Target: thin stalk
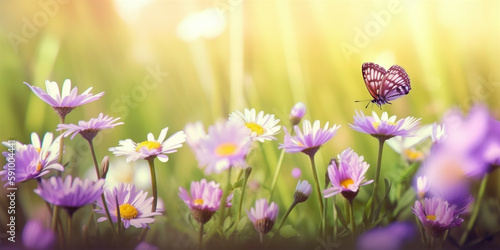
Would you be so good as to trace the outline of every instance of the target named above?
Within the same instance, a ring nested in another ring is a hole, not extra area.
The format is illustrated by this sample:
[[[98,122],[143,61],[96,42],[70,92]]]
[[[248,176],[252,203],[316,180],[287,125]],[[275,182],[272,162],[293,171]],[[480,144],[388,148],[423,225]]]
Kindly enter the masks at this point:
[[[338,218],[337,211],[335,206],[336,200],[336,196],[334,196],[332,201],[333,217],[334,224],[333,225],[333,241],[336,242],[338,237]]]
[[[229,194],[229,192],[231,185],[231,178],[232,166],[230,166],[228,170],[227,181],[226,186],[223,191],[223,194],[222,199],[221,199],[219,208],[220,210],[219,226],[218,227],[221,233],[223,234],[223,226],[226,215],[225,213],[226,211],[226,200]]]
[[[156,212],[158,195],[157,192],[157,185],[155,168],[154,163],[154,159],[156,158],[150,158],[152,159],[147,159],[150,169],[152,188],[153,196],[153,200],[151,212]],[[139,241],[142,241],[144,238],[148,230],[148,228],[143,228],[140,235],[139,236]]]
[[[113,233],[115,239],[118,239],[114,227],[110,212],[109,211],[104,193],[104,191],[101,195],[101,197],[105,211]],[[93,144],[92,140],[88,140],[89,145],[95,168],[98,181],[100,179],[99,168],[96,155]]]
[[[444,248],[446,243],[446,242],[449,235],[450,229],[446,230],[446,231],[443,237],[442,242],[441,249],[446,249]]]
[[[371,221],[374,217],[374,213],[375,203],[377,203],[378,185],[380,176],[381,164],[382,156],[383,152],[383,148],[385,140],[386,139],[379,139],[379,146],[377,164],[376,168],[376,172],[371,200],[370,212],[369,221]]]
[[[118,201],[118,197],[116,195],[115,198],[115,204],[117,209],[116,214],[117,212],[117,228],[118,240],[120,240],[121,236],[122,224],[121,217],[120,206]]]
[[[59,230],[58,231],[59,220],[59,216],[60,210],[59,206],[54,205],[52,208],[52,230],[57,234],[59,239],[60,244],[61,248],[63,244],[62,238],[60,234],[58,234]],[[63,156],[64,142],[63,138],[65,137],[61,136],[60,137],[58,162],[62,165],[64,166],[62,160],[63,162]],[[65,116],[59,116],[60,120],[60,124],[64,124],[65,122]],[[57,171],[57,176],[60,177],[62,176],[62,171]],[[61,129],[60,134],[61,135],[62,135],[63,131]]]
[[[279,176],[281,170],[282,164],[284,157],[285,153],[285,149],[282,149],[282,150],[280,154],[276,169],[274,175],[271,186],[270,191],[269,199],[271,200],[276,186],[277,180]]]
[[[467,227],[465,231],[462,235],[460,239],[459,244],[460,246],[464,246],[469,234],[473,227],[478,216],[480,209],[481,204],[484,197],[487,185],[488,180],[490,175],[486,174],[483,178],[480,185],[478,193],[477,199],[475,202],[474,210],[470,219],[468,223]]]
[[[72,246],[72,214],[70,215],[68,215],[67,222],[68,238],[68,242],[67,246],[71,248]]]
[[[299,202],[294,201],[287,211],[286,213],[283,217],[277,228],[276,232],[273,237],[273,239],[275,235],[276,236],[279,232],[285,221],[290,213],[293,209],[298,203]]]
[[[148,162],[150,168],[152,185],[153,198],[153,202],[151,212],[156,212],[158,196],[157,191],[157,185],[155,169],[154,162],[154,157],[153,159],[149,159]]]
[[[252,170],[250,167],[245,170],[245,173],[243,185],[241,190],[241,194],[238,207],[237,218],[236,223],[238,224],[240,220],[241,216],[242,205],[245,192],[247,183],[248,180]]]
[[[352,237],[354,238],[356,234],[356,228],[354,218],[354,217],[353,200],[349,200],[349,207],[350,213],[351,227]]]
[[[92,157],[94,164],[97,177],[97,181],[98,180],[102,177],[100,175],[99,166],[97,160],[96,154],[94,148],[92,140],[88,140],[89,146],[91,151]]]
[[[200,223],[199,238],[199,248],[200,250],[203,249],[203,234],[204,224]]]
[[[323,208],[323,201],[320,188],[319,181],[316,168],[314,157],[314,155],[309,155],[312,170],[314,179],[315,181],[315,186],[317,194],[319,204],[320,212],[321,224],[320,233],[323,237],[324,228],[323,213],[324,206]]]
[[[64,166],[62,160],[63,162],[63,155],[64,143],[63,136],[60,136],[59,154],[58,161],[60,164]],[[65,116],[60,116],[60,124],[64,124],[65,122]],[[61,177],[63,172],[59,171],[57,173],[59,177]],[[60,131],[60,135],[62,135],[63,131],[61,129]]]

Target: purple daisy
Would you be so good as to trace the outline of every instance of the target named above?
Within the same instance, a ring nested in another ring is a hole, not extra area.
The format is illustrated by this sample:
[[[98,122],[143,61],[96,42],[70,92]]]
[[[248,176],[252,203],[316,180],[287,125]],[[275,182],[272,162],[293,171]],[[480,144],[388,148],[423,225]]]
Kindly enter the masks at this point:
[[[101,113],[100,113],[97,118],[92,118],[88,121],[79,121],[78,125],[74,124],[59,124],[57,129],[58,131],[67,130],[61,134],[65,137],[72,135],[71,138],[72,140],[78,133],[85,139],[89,141],[93,140],[93,139],[98,133],[100,131],[104,129],[112,128],[119,125],[123,125],[123,122],[116,122],[121,118],[116,118],[105,116]]]
[[[56,239],[56,234],[49,228],[44,227],[43,223],[37,220],[29,220],[25,225],[22,234],[22,238],[23,246],[28,249],[52,249]]]
[[[275,223],[279,212],[279,207],[273,202],[269,205],[268,201],[264,198],[256,201],[255,208],[251,207],[250,212],[247,209],[246,211],[250,220],[253,224],[255,229],[260,235],[260,241],[262,242],[264,234],[268,233],[271,230]]]
[[[108,209],[109,209],[112,220],[115,224],[118,220],[118,208],[119,210],[122,223],[125,228],[127,228],[131,225],[137,228],[149,228],[149,224],[154,222],[153,216],[160,215],[163,210],[162,206],[157,207],[156,212],[151,212],[152,208],[153,197],[147,198],[148,193],[141,190],[136,191],[136,187],[132,184],[124,184],[122,183],[112,189],[108,189],[104,192]],[[95,209],[94,211],[103,215],[107,215],[101,198],[96,200],[96,205],[100,207],[99,209]],[[98,218],[97,222],[107,221],[105,220],[109,219],[106,216]],[[119,208],[116,207],[116,199],[118,200]]]
[[[252,141],[249,135],[248,130],[238,125],[228,122],[219,122],[214,125],[209,127],[207,137],[200,139],[198,150],[194,150],[197,159],[201,167],[206,166],[205,170],[205,174],[210,174],[213,172],[219,173],[231,167],[237,166],[242,168],[246,168],[246,156],[250,150],[251,143]]]
[[[324,190],[323,193],[325,198],[341,193],[346,199],[350,200],[354,199],[358,192],[360,186],[366,185],[372,183],[374,180],[365,181],[365,175],[370,165],[364,161],[364,156],[358,156],[354,151],[348,148],[339,155],[337,160],[332,160],[328,168],[328,173],[332,187]]]
[[[179,187],[179,196],[186,204],[189,208],[195,220],[201,224],[204,224],[210,220],[212,216],[219,208],[222,197],[223,192],[219,184],[213,181],[207,182],[206,178],[198,182],[191,182],[190,195],[183,187]],[[232,198],[232,193],[226,200],[226,207],[230,207],[232,204],[229,202]]]
[[[297,136],[292,136],[285,127],[284,130],[285,132],[284,143],[279,145],[279,149],[284,148],[287,153],[293,153],[302,152],[310,156],[312,156],[319,150],[320,146],[330,140],[336,133],[336,132],[340,127],[340,125],[335,125],[330,128],[328,121],[322,129],[320,126],[320,121],[316,120],[312,126],[310,120],[304,120],[302,132],[297,125],[294,126],[294,130]]]
[[[140,159],[144,159],[148,160],[153,159],[157,157],[161,162],[167,162],[169,158],[168,158],[167,154],[177,152],[177,148],[182,147],[182,143],[186,141],[186,134],[182,131],[177,132],[165,140],[167,133],[169,127],[162,129],[162,130],[157,140],[154,139],[154,135],[152,133],[148,133],[147,140],[140,143],[136,143],[130,139],[123,140],[119,141],[119,146],[108,149],[117,156],[126,155],[127,157],[127,162],[134,161]]]
[[[60,177],[52,177],[49,179],[42,179],[38,187],[38,188],[33,191],[49,203],[65,208],[70,216],[79,208],[92,203],[102,194],[105,181],[104,179],[100,179],[97,181],[93,181],[86,179],[82,181],[79,177],[73,179],[72,175],[68,175],[64,180]]]
[[[419,120],[413,117],[409,117],[401,119],[396,122],[396,116],[388,117],[387,112],[383,112],[380,118],[373,110],[372,115],[374,116],[365,116],[361,110],[359,114],[356,110],[356,114],[354,117],[354,123],[349,125],[356,131],[369,134],[379,139],[387,140],[395,136],[409,136],[414,128],[419,124]]]
[[[18,142],[15,142],[16,151],[14,156],[15,162],[15,166],[8,163],[4,166],[4,170],[0,171],[0,176],[3,176],[2,181],[7,181],[9,176],[8,175],[9,171],[14,171],[15,175],[15,183],[24,182],[33,179],[39,178],[49,173],[51,169],[62,171],[64,170],[63,166],[57,162],[58,154],[59,140],[57,137],[55,141],[52,140],[53,136],[52,133],[46,133],[43,140],[43,145],[36,133],[32,133],[32,144],[24,145]],[[11,152],[3,152],[3,155],[7,158]],[[7,145],[6,141],[3,145]],[[5,186],[10,183],[8,181]]]
[[[92,87],[89,88],[84,92],[78,95],[78,91],[77,87],[71,88],[71,81],[68,79],[66,79],[63,84],[61,91],[59,93],[59,87],[57,83],[53,81],[45,81],[47,92],[38,87],[32,86],[25,82],[38,97],[53,107],[60,117],[64,117],[75,108],[81,105],[97,100],[104,95],[104,91],[95,95],[91,94]]]
[[[427,236],[433,238],[437,239],[442,237],[446,230],[451,228],[460,226],[464,219],[459,218],[460,212],[459,214],[456,205],[450,205],[448,201],[445,200],[440,197],[434,197],[432,198],[425,198],[423,206],[420,201],[416,201],[413,208],[412,207],[413,212],[421,222],[425,230]]]

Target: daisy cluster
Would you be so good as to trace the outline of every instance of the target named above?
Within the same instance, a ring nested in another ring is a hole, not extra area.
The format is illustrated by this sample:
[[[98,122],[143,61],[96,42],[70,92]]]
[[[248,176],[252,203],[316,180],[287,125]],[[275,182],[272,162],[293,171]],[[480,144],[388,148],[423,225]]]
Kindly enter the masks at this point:
[[[306,119],[306,104],[298,103],[291,107],[286,125],[275,115],[252,108],[234,112],[206,127],[200,120],[186,124],[183,130],[172,132],[166,126],[156,135],[149,133],[140,140],[125,138],[109,149],[113,157],[98,158],[94,146],[94,140],[100,131],[126,125],[117,118],[100,113],[97,117],[66,125],[65,119],[75,108],[100,99],[105,93],[91,94],[92,87],[80,94],[66,79],[60,92],[57,82],[46,81],[46,90],[24,83],[41,99],[54,109],[61,123],[54,129],[61,134],[54,138],[53,132],[46,132],[42,141],[37,133],[32,133],[30,145],[15,141],[15,153],[3,152],[4,157],[14,158],[17,165],[14,171],[6,164],[0,174],[5,186],[17,187],[31,181],[38,186],[33,190],[45,203],[42,209],[50,209],[50,222],[35,218],[23,225],[22,242],[24,248],[72,248],[84,241],[87,247],[153,249],[166,244],[155,230],[162,228],[179,228],[189,241],[187,248],[237,247],[247,244],[253,247],[280,247],[279,239],[301,239],[299,223],[308,221],[310,226],[305,230],[312,231],[319,243],[331,238],[343,247],[355,246],[360,249],[399,249],[418,240],[415,236],[418,226],[423,247],[435,248],[451,241],[466,247],[480,207],[488,176],[500,166],[500,124],[483,105],[474,106],[467,115],[453,109],[444,116],[441,123],[421,125],[420,119],[411,116],[400,119],[385,112],[367,115],[356,109],[349,127],[378,143],[378,156],[373,159],[359,154],[364,148],[354,149],[346,145],[341,152],[318,152],[341,131],[341,125]],[[163,189],[158,190],[158,182],[166,179],[157,175],[156,160],[166,165],[174,153],[181,149],[186,141],[204,177],[196,180],[167,179]],[[88,143],[94,168],[83,179],[67,169],[71,161],[65,162],[65,138],[73,140],[80,137]],[[383,159],[385,143],[401,156],[401,173],[390,173]],[[271,157],[267,147],[282,152],[274,167],[254,161],[260,148],[263,157]],[[285,153],[305,155],[310,162],[310,171],[299,161],[293,166],[287,166],[293,158]],[[286,221],[298,204],[304,204],[311,212],[297,214],[298,220]],[[75,232],[74,220],[82,217],[80,211],[91,212],[85,218],[82,231]],[[163,201],[160,197],[176,189],[179,199]],[[266,166],[275,174],[267,177],[253,171]],[[277,181],[286,186],[293,181],[294,189],[285,190],[276,188]],[[479,180],[482,187],[476,197],[470,193]],[[463,224],[467,223],[458,236],[449,231]],[[315,159],[328,154],[326,164]],[[290,170],[288,175],[280,174],[283,165]],[[311,248],[314,244],[305,239],[305,248]],[[191,181],[189,189],[179,184]],[[227,176],[227,182],[220,181],[220,176]],[[307,202],[312,195],[317,202]],[[467,218],[474,202],[474,212]],[[335,145],[344,145],[339,139]],[[407,219],[413,215],[417,220]],[[15,180],[10,179],[13,171]]]

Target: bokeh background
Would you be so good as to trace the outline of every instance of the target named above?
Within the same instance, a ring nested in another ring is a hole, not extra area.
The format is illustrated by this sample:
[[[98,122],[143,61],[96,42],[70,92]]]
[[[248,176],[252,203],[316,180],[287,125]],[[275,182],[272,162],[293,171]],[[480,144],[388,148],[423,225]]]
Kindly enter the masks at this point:
[[[499,117],[500,77],[500,3],[496,1],[415,1],[393,0],[382,1],[272,0],[143,0],[90,1],[50,0],[28,1],[1,0],[0,5],[0,115],[0,140],[15,139],[29,144],[31,132],[55,132],[58,118],[48,105],[35,96],[23,82],[45,88],[45,79],[61,83],[67,78],[82,91],[93,86],[92,93],[106,92],[100,100],[78,108],[67,116],[67,122],[74,123],[96,117],[100,112],[119,118],[126,124],[100,134],[96,141],[98,156],[111,155],[107,148],[117,146],[120,139],[145,140],[148,132],[158,135],[162,128],[169,126],[169,134],[183,129],[186,123],[200,120],[207,126],[237,110],[252,108],[276,115],[286,126],[290,108],[297,102],[304,102],[308,108],[306,118],[343,125],[337,135],[321,149],[317,159],[320,172],[325,170],[329,159],[349,147],[362,154],[371,165],[376,166],[377,140],[348,128],[355,110],[380,112],[379,107],[354,102],[371,99],[362,79],[361,66],[363,62],[375,62],[387,68],[395,64],[402,66],[410,76],[412,88],[410,94],[384,106],[383,110],[400,117],[413,116],[422,118],[422,124],[438,122],[445,111],[455,106],[467,111],[474,102],[482,102],[489,106],[494,116]],[[169,211],[185,211],[177,195],[178,186],[188,187],[190,182],[204,177],[190,149],[185,145],[165,164],[159,164],[160,193]],[[281,132],[278,141],[264,143],[249,159],[254,169],[251,182],[253,190],[245,202],[249,208],[257,198],[266,197],[279,154],[277,147],[283,136]],[[302,167],[303,177],[312,181],[306,156],[286,154],[275,200],[282,205],[282,214],[293,199],[292,193],[296,184],[290,173],[293,167]],[[82,176],[92,163],[87,144],[77,136],[73,141],[66,140],[68,157],[71,161],[69,173]],[[291,223],[301,223],[303,235],[317,227],[303,213],[291,214]],[[383,162],[388,177],[400,157],[386,146]],[[304,210],[316,216],[316,204],[310,203]],[[170,223],[182,228],[182,221],[173,219]],[[38,202],[20,197],[23,203],[32,204]],[[207,178],[219,180],[222,176],[214,175]],[[24,206],[27,217],[34,215]],[[492,192],[498,192],[498,186],[491,186]]]

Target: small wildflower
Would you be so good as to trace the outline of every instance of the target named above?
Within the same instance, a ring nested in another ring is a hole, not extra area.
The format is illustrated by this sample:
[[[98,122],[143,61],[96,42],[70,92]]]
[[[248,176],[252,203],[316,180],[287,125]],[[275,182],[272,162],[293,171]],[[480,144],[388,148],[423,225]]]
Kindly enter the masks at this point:
[[[378,139],[386,140],[391,138],[395,136],[409,136],[416,125],[418,125],[420,119],[417,119],[413,117],[409,117],[401,119],[396,122],[396,116],[388,117],[387,112],[383,112],[380,118],[373,110],[372,115],[374,116],[365,116],[361,110],[359,114],[356,110],[356,114],[354,117],[354,123],[349,125],[356,131],[369,134]]]
[[[118,211],[119,209],[122,223],[125,228],[129,228],[131,225],[137,228],[149,228],[149,224],[154,222],[153,216],[160,215],[163,210],[160,205],[156,210],[156,212],[151,212],[152,208],[153,197],[147,198],[148,193],[141,190],[136,190],[136,187],[132,184],[123,184],[123,183],[112,189],[108,189],[104,192],[107,204],[113,223],[118,222]],[[96,200],[96,205],[100,207],[99,209],[95,209],[94,211],[103,215],[107,215],[101,198]],[[105,220],[109,219],[106,216],[98,218],[97,222],[107,221]],[[116,207],[116,197],[118,200],[119,208]]]
[[[331,161],[328,170],[329,177],[332,187],[324,190],[323,193],[325,198],[341,193],[346,199],[350,200],[354,199],[358,192],[360,186],[366,185],[372,183],[374,180],[365,181],[365,175],[370,165],[364,161],[364,156],[359,156],[352,150],[348,148],[341,153],[338,157],[338,163],[335,161]]]
[[[61,91],[59,93],[59,87],[57,83],[53,81],[45,81],[47,92],[38,87],[32,86],[25,82],[26,85],[41,99],[52,107],[60,117],[65,117],[69,113],[75,108],[84,104],[97,100],[104,95],[104,91],[95,95],[91,94],[92,87],[89,88],[84,92],[79,95],[77,87],[71,88],[71,81],[68,79],[66,79],[63,84]]]
[[[240,125],[245,127],[249,129],[249,132],[252,139],[262,142],[266,140],[278,140],[273,136],[278,133],[281,127],[280,125],[277,125],[280,120],[275,118],[275,116],[268,114],[264,115],[263,110],[256,114],[256,110],[254,109],[249,110],[245,108],[244,114],[239,111],[233,112],[229,117],[229,121]]]
[[[127,162],[134,161],[141,159],[147,159],[145,160],[153,159],[157,157],[161,162],[167,162],[169,158],[168,158],[167,154],[177,152],[177,148],[182,147],[182,143],[186,141],[186,136],[183,131],[180,131],[175,133],[167,139],[165,140],[167,133],[169,127],[162,129],[162,130],[157,140],[154,139],[154,135],[152,133],[148,133],[147,140],[140,143],[136,143],[130,139],[123,140],[119,141],[119,146],[108,149],[117,156],[123,155],[127,156]]]
[[[190,191],[191,195],[183,188],[179,186],[179,196],[186,204],[190,209],[193,216],[196,221],[201,224],[204,224],[210,220],[212,216],[219,208],[223,192],[219,184],[213,181],[207,182],[206,179],[202,179],[201,181],[197,182],[192,181]],[[226,199],[226,207],[229,207],[233,204],[229,203],[232,198],[232,194]]]
[[[63,177],[52,177],[49,179],[42,179],[38,187],[34,192],[44,199],[47,202],[64,208],[70,216],[78,209],[95,201],[103,192],[104,179],[100,179],[96,182],[87,179],[83,181],[77,177],[73,179],[72,175],[68,175],[63,181]]]
[[[61,134],[65,137],[72,135],[71,138],[72,139],[78,134],[88,141],[92,141],[94,137],[98,134],[98,132],[104,129],[112,128],[119,125],[123,125],[123,122],[116,122],[121,118],[116,118],[105,116],[101,112],[97,118],[93,118],[88,121],[79,121],[78,125],[74,124],[59,124],[57,131],[67,130]]]
[[[256,201],[255,208],[251,207],[250,212],[247,209],[246,211],[250,220],[253,224],[258,233],[259,231],[261,243],[263,239],[263,236],[271,230],[274,225],[276,221],[277,216],[279,212],[279,208],[273,201],[270,205],[266,199],[261,199]]]
[[[293,153],[302,152],[310,156],[312,156],[319,150],[320,146],[327,142],[335,135],[337,131],[340,127],[340,125],[335,125],[330,128],[328,121],[322,129],[320,126],[320,121],[316,120],[312,126],[310,120],[304,120],[302,132],[297,125],[294,126],[295,136],[291,136],[284,127],[285,134],[284,143],[280,144],[279,148],[284,148],[287,153]]]

